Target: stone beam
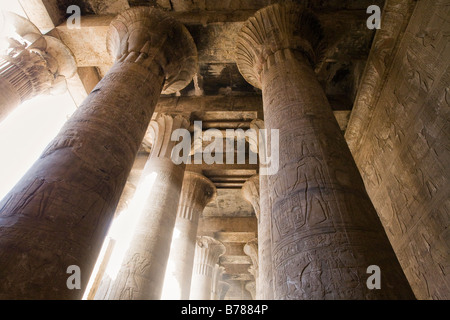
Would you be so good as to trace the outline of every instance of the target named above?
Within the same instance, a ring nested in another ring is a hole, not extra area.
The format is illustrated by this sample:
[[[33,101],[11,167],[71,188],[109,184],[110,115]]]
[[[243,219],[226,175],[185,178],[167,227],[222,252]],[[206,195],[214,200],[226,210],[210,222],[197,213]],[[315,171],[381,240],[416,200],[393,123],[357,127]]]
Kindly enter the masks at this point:
[[[251,258],[249,256],[243,255],[224,255],[220,257],[219,262],[221,265],[232,264],[248,264],[248,265],[252,264]]]
[[[254,280],[254,277],[250,273],[246,274],[229,274],[225,273],[223,276],[223,280],[226,281],[230,280],[243,281],[250,281]]]
[[[216,232],[215,234],[215,238],[220,241],[223,242],[231,242],[246,243],[251,240],[255,238],[256,234],[255,232]]]
[[[29,20],[35,24],[39,29],[42,33],[46,33],[54,28],[58,25],[62,24],[65,18],[65,12],[61,11],[58,5],[58,0],[18,0]]]
[[[161,113],[182,114],[186,116],[190,115],[192,120],[199,120],[203,121],[203,129],[214,128],[228,127],[234,122],[236,128],[244,126],[243,129],[249,128],[246,124],[257,118],[263,119],[263,113],[262,100],[260,95],[227,96],[218,95],[216,96],[194,96],[172,97],[161,97],[158,102],[155,113]],[[334,114],[342,131],[345,131],[350,117],[351,110],[335,110]],[[335,105],[331,96],[330,102],[333,109],[339,109],[342,107],[336,102]],[[218,120],[221,120],[219,124]]]
[[[227,232],[233,231],[236,232],[247,232],[256,230],[257,226],[257,221],[255,217],[226,217],[228,218],[220,217],[204,217],[199,219],[199,233],[224,231]]]
[[[230,14],[224,13],[219,14],[211,12],[172,12],[171,15],[187,26],[190,31],[197,39],[200,63],[234,63],[235,38],[243,23],[254,11],[234,11]],[[81,17],[81,25],[79,29],[69,29],[65,23],[58,24],[57,29],[69,48],[74,52],[79,66],[88,66],[111,65],[113,61],[106,51],[106,34],[110,23],[115,15],[87,15]],[[357,10],[325,13],[319,13],[318,17],[324,27],[326,34],[331,42],[338,39],[358,23],[365,22],[367,15],[365,11]]]

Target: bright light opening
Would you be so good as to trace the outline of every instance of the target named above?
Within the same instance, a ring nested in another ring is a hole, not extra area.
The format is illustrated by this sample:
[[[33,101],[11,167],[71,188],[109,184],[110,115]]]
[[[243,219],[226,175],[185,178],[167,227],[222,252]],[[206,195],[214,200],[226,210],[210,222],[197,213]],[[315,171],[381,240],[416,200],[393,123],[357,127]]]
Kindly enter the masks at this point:
[[[42,95],[31,100],[25,102],[19,106],[5,119],[0,124],[0,175],[1,179],[0,188],[0,199],[2,199],[14,186],[39,157],[47,146],[60,130],[63,125],[76,109],[76,107],[69,93],[67,92],[59,96]]]
[[[175,276],[176,268],[177,261],[174,261],[170,255],[169,257],[166,269],[165,276],[162,293],[161,298],[163,300],[181,300],[181,285]],[[171,248],[171,252],[175,243],[176,243],[176,239],[180,238],[181,233],[178,228],[174,228],[171,245],[170,250]]]
[[[112,282],[115,280],[120,270],[123,260],[131,242],[134,233],[145,206],[146,200],[151,192],[157,176],[157,172],[150,172],[145,175],[145,171],[140,179],[136,192],[128,208],[119,214],[117,218],[113,220],[107,236],[104,242],[102,249],[90,278],[89,282],[84,294],[83,299],[87,299],[89,293],[92,289],[92,286],[98,274],[100,265],[104,263],[105,253],[109,243],[113,241],[115,244],[105,270],[104,275],[100,275],[103,279],[108,279]],[[107,295],[106,291],[104,294]]]

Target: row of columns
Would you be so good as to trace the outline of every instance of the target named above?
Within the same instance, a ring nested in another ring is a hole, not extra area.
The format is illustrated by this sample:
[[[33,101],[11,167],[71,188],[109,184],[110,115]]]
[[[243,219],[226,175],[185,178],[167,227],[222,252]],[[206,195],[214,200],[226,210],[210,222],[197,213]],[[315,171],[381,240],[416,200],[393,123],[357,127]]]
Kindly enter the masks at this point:
[[[0,278],[5,279],[0,285],[0,298],[19,299],[81,299],[82,290],[71,290],[66,286],[68,266],[77,265],[83,274],[81,278],[81,288],[86,288],[88,276],[92,271],[124,186],[161,92],[170,93],[180,90],[190,82],[197,67],[197,54],[194,42],[186,28],[162,11],[152,8],[140,7],[127,10],[112,21],[107,38],[109,52],[115,57],[116,62],[60,131],[41,156],[18,183],[0,203]],[[115,296],[125,293],[119,286],[114,291]],[[177,183],[176,177],[168,177],[175,187]],[[162,160],[160,170],[166,170]],[[136,261],[132,256],[128,262]]]
[[[151,144],[151,152],[145,165],[129,208],[137,221],[130,224],[133,233],[114,279],[107,273],[103,274],[103,278],[94,299],[129,300],[140,299],[160,299],[161,297],[169,299],[218,299],[221,276],[217,270],[224,272],[222,267],[216,268],[220,254],[224,253],[225,247],[218,241],[209,237],[197,237],[198,220],[206,205],[216,197],[216,189],[214,184],[200,173],[185,170],[185,164],[175,164],[172,160],[172,149],[177,142],[171,139],[174,130],[189,128],[189,122],[184,117],[159,114],[155,120],[151,121],[147,134],[147,139]]]
[[[264,126],[269,132],[259,146],[264,146],[263,157],[272,142],[278,145],[279,171],[253,179],[253,195],[259,182],[259,204],[252,198],[258,217],[258,258],[253,257],[256,297],[271,299],[373,299],[413,298],[412,293],[365,189],[361,178],[313,68],[321,58],[323,33],[317,18],[303,7],[292,4],[275,4],[259,11],[247,21],[238,36],[236,55],[239,69],[246,80],[263,91]],[[126,11],[113,20],[108,35],[108,50],[116,59],[115,63],[23,178],[0,203],[0,279],[0,298],[17,299],[77,299],[83,292],[66,288],[67,266],[78,265],[85,275],[91,272],[160,94],[179,91],[190,82],[197,68],[197,55],[195,45],[186,28],[162,11],[147,7],[137,7]],[[106,299],[160,299],[171,243],[184,259],[169,275],[178,280],[181,296],[186,297],[188,285],[181,276],[193,270],[190,298],[207,299],[217,295],[220,271],[215,270],[219,256],[224,253],[224,246],[214,239],[199,238],[192,263],[192,244],[199,214],[213,191],[201,191],[196,205],[185,199],[181,202],[185,165],[176,165],[170,160],[171,142],[168,134],[176,128],[185,128],[188,122],[180,117],[159,116],[150,127],[154,143],[139,185],[149,185],[142,192],[142,211],[136,218],[136,229],[126,250],[116,278],[107,289]],[[367,267],[376,264],[382,271],[382,290],[369,290],[366,285]],[[245,250],[255,257],[256,242]],[[271,130],[278,130],[279,141],[272,140]],[[85,288],[88,277],[83,276],[81,286]]]

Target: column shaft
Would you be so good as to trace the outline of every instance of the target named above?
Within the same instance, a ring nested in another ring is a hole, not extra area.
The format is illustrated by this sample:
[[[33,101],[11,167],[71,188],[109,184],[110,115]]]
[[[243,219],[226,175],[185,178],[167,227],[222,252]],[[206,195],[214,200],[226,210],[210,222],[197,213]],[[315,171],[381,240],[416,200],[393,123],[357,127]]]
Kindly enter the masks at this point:
[[[170,252],[169,261],[169,267],[166,276],[166,280],[168,284],[174,280],[179,287],[179,299],[185,300],[189,299],[190,288],[193,268],[198,225],[199,218],[205,207],[215,196],[216,192],[214,184],[208,179],[201,174],[189,171],[185,173],[182,190],[181,194]],[[172,292],[166,292],[173,297],[178,293]],[[166,288],[172,291],[177,288]]]
[[[142,177],[145,178],[154,175],[155,180],[151,189],[147,191],[148,197],[143,200],[145,204],[127,251],[118,274],[111,287],[107,299],[114,300],[153,300],[160,299],[162,288],[176,216],[177,209],[182,185],[185,165],[175,165],[170,158],[151,157],[145,167]]]
[[[157,9],[144,7],[128,9],[112,21],[108,35],[108,48],[118,61],[98,84],[27,173],[0,203],[0,299],[74,299],[82,297],[122,191],[164,84],[166,92],[179,89],[188,84],[196,67],[196,49],[192,39],[185,27]],[[68,289],[69,276],[66,272],[71,265],[79,266],[81,285],[81,290]],[[47,50],[62,47],[54,38],[44,36]],[[57,64],[57,74],[64,74],[65,66]],[[186,50],[178,50],[180,45]],[[35,45],[41,45],[40,39]]]
[[[260,214],[258,222],[258,249],[259,271],[259,280],[257,284],[257,299],[266,300],[272,300],[274,297],[272,262],[271,216],[271,207],[269,201],[268,177],[265,175],[260,175]]]
[[[414,297],[367,193],[361,178],[323,90],[317,79],[312,66],[319,61],[324,48],[322,27],[316,17],[302,6],[287,4],[276,4],[260,10],[245,23],[238,39],[237,57],[239,70],[249,82],[262,89],[265,127],[268,131],[268,145],[278,144],[279,170],[268,177],[269,201],[271,208],[271,222],[272,252],[275,299],[388,299],[401,298],[408,299]],[[370,290],[366,284],[368,277],[367,270],[370,265],[377,265],[381,270],[381,290]],[[272,129],[278,130],[279,141],[272,141]]]
[[[409,298],[413,297],[402,271],[365,189],[361,178],[322,89],[313,70],[306,59],[297,56],[289,49],[276,51],[268,59],[262,71],[262,84],[266,129],[279,129],[279,148],[280,170],[274,175],[268,177],[272,211],[272,252],[274,264],[274,275],[275,299],[354,299],[377,298]],[[371,291],[366,287],[367,267],[376,264],[383,270],[383,286],[385,290]],[[390,290],[391,285],[397,289]]]
[[[66,272],[68,265],[78,265],[81,270],[82,289],[86,285],[133,162],[144,135],[163,85],[164,75],[158,64],[149,69],[129,62],[121,62],[115,64],[66,124],[32,167],[14,188],[0,203],[0,276],[3,280],[0,284],[0,297],[4,299],[22,299],[26,298],[53,299],[80,298],[83,290],[68,290],[65,283],[69,276]],[[136,90],[122,90],[125,88],[136,88]]]
[[[190,300],[211,300],[211,295],[214,266],[218,263],[219,257],[225,253],[225,247],[221,242],[209,237],[204,236],[197,238],[197,244],[195,252],[194,268],[193,270],[190,294]]]

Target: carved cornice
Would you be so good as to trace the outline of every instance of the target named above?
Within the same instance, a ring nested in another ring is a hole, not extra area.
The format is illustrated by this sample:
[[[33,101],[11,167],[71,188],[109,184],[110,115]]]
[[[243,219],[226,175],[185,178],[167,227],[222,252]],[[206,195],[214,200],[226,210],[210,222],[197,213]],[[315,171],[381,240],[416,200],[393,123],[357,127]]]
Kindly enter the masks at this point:
[[[259,179],[259,175],[255,175],[251,177],[243,184],[241,191],[244,198],[244,199],[251,203],[254,209],[257,219],[259,219],[260,213],[260,196]]]
[[[261,88],[261,73],[264,65],[269,56],[280,50],[286,49],[290,49],[294,52],[302,54],[306,57],[313,66],[320,61],[324,46],[322,41],[323,37],[322,27],[314,14],[302,6],[291,3],[286,4],[275,4],[259,10],[254,16],[248,19],[242,28],[238,36],[236,52],[236,59],[238,67],[241,73],[248,82],[257,88]]]
[[[175,129],[187,129],[189,126],[189,121],[184,117],[180,115],[173,117],[168,115],[162,114],[158,114],[157,118],[151,121],[147,131],[146,137],[144,139],[144,144],[151,145],[151,149],[150,158],[166,158],[170,159],[171,157],[173,147],[179,142],[176,141],[172,141],[171,136]]]
[[[13,13],[1,11],[4,27],[0,31],[0,35],[3,39],[7,39],[9,46],[0,53],[0,77],[10,83],[20,97],[22,102],[43,93],[59,93],[67,88],[65,80],[72,77],[77,72],[77,66],[73,54],[60,40],[53,37],[42,35],[36,26],[26,19]]]
[[[163,90],[164,95],[176,92],[182,89],[190,83],[197,69],[197,50],[194,42],[189,32],[186,27],[164,12],[155,8],[149,7],[135,7],[125,11],[116,17],[111,23],[107,38],[107,45],[109,53],[118,61],[124,61],[141,64],[146,67],[155,62],[162,68],[165,74],[166,78]]]
[[[204,176],[202,174],[190,171],[185,171],[177,216],[179,218],[187,219],[197,221],[201,213],[207,204],[215,199],[217,193],[215,185],[210,180]]]
[[[202,237],[197,237],[195,254],[194,267],[194,273],[201,275],[212,276],[213,267],[218,263],[219,257],[225,254],[226,249],[224,245],[219,241],[211,237],[205,236],[200,236]]]

